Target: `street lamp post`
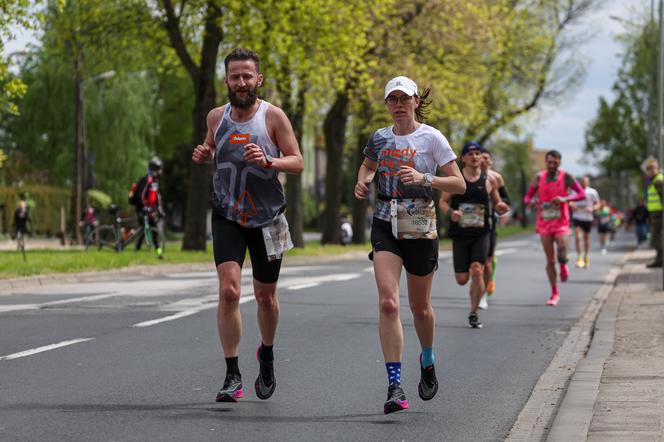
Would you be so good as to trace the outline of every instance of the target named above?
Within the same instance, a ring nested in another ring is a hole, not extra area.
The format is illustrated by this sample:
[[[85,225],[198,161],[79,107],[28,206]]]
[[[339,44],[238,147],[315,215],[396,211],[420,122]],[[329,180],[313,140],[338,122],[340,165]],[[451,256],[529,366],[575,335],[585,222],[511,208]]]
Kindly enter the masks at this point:
[[[114,77],[116,73],[113,70],[104,72],[87,80],[83,78],[83,66],[82,51],[78,50],[75,62],[75,131],[74,150],[75,154],[74,171],[75,178],[72,209],[73,213],[71,226],[74,230],[77,244],[82,244],[82,239],[77,220],[83,211],[83,201],[87,187],[85,183],[87,179],[88,156],[86,143],[85,118],[85,87],[87,82],[94,81],[102,81]]]

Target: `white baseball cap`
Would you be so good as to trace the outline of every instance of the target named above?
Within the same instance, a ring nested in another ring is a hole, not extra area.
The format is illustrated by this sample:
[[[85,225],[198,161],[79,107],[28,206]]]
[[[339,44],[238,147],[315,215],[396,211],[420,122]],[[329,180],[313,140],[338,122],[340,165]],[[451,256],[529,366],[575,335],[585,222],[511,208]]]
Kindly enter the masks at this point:
[[[416,83],[412,80],[407,77],[403,76],[398,76],[388,81],[385,87],[385,93],[384,98],[386,99],[392,91],[398,90],[403,92],[409,96],[417,95],[418,89]]]

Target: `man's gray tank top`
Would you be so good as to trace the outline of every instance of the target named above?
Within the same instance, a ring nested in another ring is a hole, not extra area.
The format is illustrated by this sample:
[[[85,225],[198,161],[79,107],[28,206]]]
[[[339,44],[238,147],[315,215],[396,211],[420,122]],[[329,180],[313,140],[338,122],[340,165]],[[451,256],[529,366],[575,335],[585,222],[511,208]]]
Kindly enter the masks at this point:
[[[249,122],[239,123],[231,119],[231,103],[225,106],[224,114],[214,136],[216,149],[215,160],[213,207],[220,215],[245,227],[262,227],[270,223],[285,207],[284,193],[276,170],[268,169],[246,162],[243,157],[245,144],[254,143],[260,146],[264,152],[275,158],[279,157],[279,149],[272,141],[266,128],[266,114],[270,103],[261,100],[258,110]]]

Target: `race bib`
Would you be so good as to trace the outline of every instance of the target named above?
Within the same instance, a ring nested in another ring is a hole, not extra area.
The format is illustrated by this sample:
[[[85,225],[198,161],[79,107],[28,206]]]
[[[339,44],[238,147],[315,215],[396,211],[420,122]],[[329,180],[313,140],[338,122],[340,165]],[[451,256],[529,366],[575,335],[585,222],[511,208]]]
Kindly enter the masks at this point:
[[[284,214],[282,213],[272,220],[270,224],[262,228],[263,238],[269,263],[283,257],[283,253],[293,248],[293,244],[290,235],[288,222]]]
[[[560,219],[561,215],[560,210],[560,206],[556,204],[549,202],[542,202],[540,206],[541,212],[541,219],[547,221]]]
[[[390,216],[393,236],[397,239],[437,239],[436,217],[434,203],[432,200],[419,199],[392,199],[390,202]]]
[[[459,209],[462,213],[457,225],[463,228],[485,228],[485,208],[484,204],[470,203],[459,203]]]

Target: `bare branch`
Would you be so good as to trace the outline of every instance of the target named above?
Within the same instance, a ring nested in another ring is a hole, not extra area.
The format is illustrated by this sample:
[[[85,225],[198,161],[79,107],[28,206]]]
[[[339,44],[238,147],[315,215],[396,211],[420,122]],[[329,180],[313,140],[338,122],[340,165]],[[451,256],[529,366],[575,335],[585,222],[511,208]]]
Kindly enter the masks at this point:
[[[192,78],[197,78],[199,68],[190,55],[186,47],[179,24],[179,19],[175,14],[174,8],[171,0],[161,0],[166,13],[165,21],[162,22],[167,32],[172,45],[186,70]]]

